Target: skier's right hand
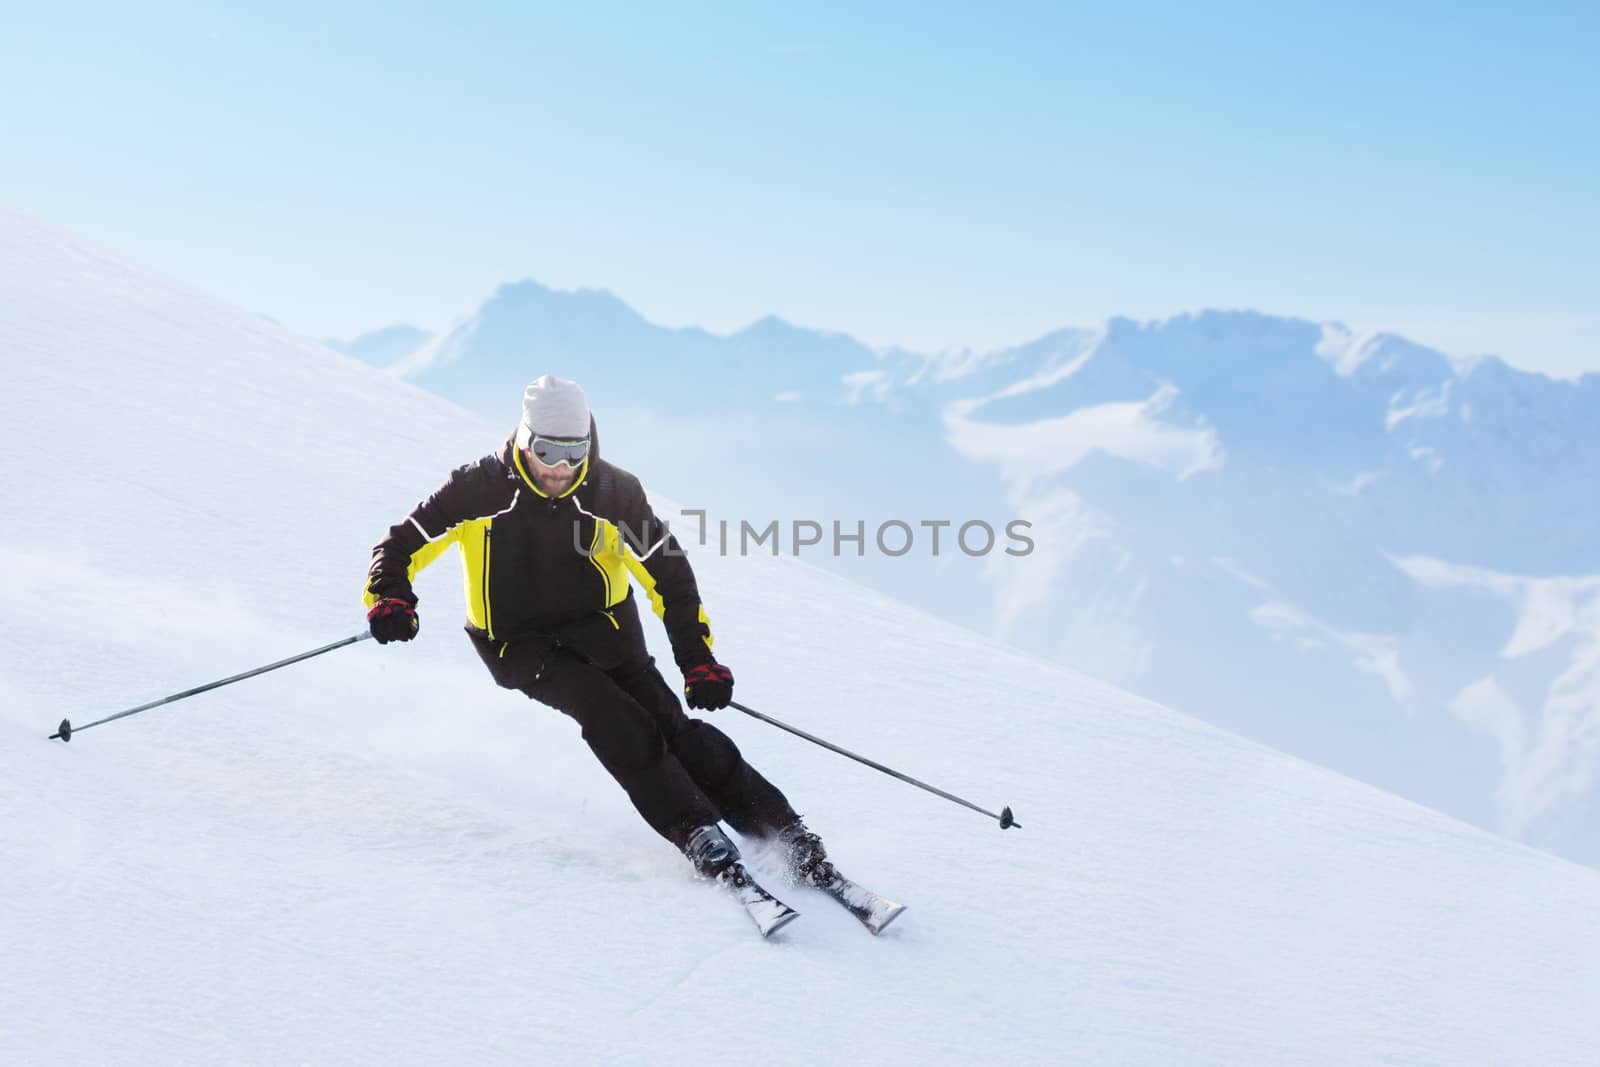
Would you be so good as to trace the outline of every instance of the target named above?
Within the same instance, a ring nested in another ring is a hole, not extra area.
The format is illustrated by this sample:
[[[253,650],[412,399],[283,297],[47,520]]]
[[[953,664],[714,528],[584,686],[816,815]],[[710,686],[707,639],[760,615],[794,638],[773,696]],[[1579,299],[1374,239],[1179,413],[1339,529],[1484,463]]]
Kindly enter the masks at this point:
[[[734,681],[731,671],[725,666],[713,660],[694,666],[685,672],[685,698],[691,708],[706,710],[717,710],[727,707],[731,701]]]
[[[368,613],[369,628],[374,638],[381,644],[393,641],[409,641],[418,633],[419,620],[412,604],[405,600],[397,598],[385,598],[375,603]]]

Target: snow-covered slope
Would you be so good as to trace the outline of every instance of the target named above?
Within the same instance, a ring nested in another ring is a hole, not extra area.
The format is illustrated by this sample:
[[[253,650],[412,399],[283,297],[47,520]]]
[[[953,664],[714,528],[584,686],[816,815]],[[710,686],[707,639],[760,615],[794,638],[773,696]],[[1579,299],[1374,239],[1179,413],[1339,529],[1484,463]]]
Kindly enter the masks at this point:
[[[361,630],[357,592],[372,541],[454,464],[488,449],[505,430],[243,313],[191,294],[7,209],[0,209],[0,418],[6,509],[0,541],[0,1060],[7,1063],[288,1062],[1125,1063],[1590,1063],[1600,1031],[1600,874],[1485,834],[931,619],[789,559],[694,557],[745,701],[981,801],[1012,804],[1025,827],[1004,834],[978,817],[731,713],[717,719],[823,832],[844,869],[912,906],[879,941],[821,898],[791,890],[805,917],[769,944],[642,825],[562,717],[492,686],[460,634],[457,580],[448,560],[424,576],[422,638],[409,647],[356,647],[57,743],[43,740],[63,715],[79,721]]]

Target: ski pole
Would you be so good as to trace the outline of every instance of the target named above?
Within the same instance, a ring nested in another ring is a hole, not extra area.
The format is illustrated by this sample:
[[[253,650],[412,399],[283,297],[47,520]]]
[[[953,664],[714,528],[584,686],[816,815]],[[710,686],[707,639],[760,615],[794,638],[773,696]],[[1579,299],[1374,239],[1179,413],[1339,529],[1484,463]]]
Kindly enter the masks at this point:
[[[864,764],[886,774],[992,818],[998,819],[1001,830],[1021,825],[1015,820],[1011,809],[1007,806],[998,815],[950,793],[944,791],[787,724],[732,700],[730,706],[752,717],[784,730],[818,745]]]
[[[363,632],[328,645],[239,674],[206,684],[122,711],[79,727],[74,728],[68,719],[63,719],[57,732],[48,738],[70,742],[72,735],[83,730],[174,702],[295,663],[370,638],[370,632]]]

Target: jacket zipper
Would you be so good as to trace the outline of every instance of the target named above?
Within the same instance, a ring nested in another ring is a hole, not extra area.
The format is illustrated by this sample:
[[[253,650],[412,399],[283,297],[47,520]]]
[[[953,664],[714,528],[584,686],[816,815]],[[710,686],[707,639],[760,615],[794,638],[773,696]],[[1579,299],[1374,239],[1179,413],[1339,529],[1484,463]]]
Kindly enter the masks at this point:
[[[489,638],[493,638],[492,621],[489,592],[490,558],[492,528],[486,525],[484,530],[482,597],[484,610],[485,630]]]

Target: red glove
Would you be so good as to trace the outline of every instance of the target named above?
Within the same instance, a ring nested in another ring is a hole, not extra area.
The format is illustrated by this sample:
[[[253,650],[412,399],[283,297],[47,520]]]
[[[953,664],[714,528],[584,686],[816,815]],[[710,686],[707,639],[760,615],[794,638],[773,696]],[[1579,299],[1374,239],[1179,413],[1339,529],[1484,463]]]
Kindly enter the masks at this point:
[[[685,697],[691,708],[713,710],[727,707],[731,701],[734,680],[731,672],[727,667],[713,661],[692,667],[685,674]]]
[[[412,604],[405,600],[394,598],[386,598],[375,603],[368,613],[369,628],[374,638],[381,644],[393,641],[408,641],[415,637],[419,628],[419,620]]]

